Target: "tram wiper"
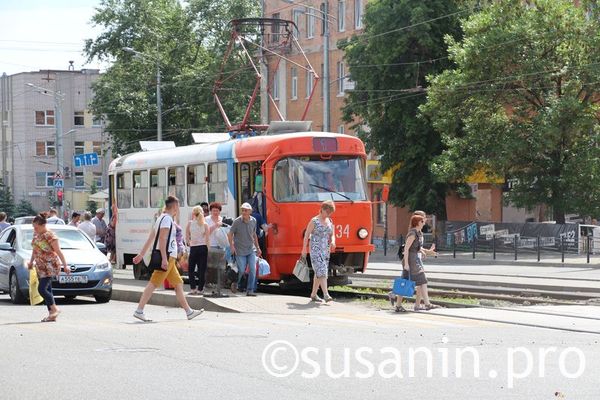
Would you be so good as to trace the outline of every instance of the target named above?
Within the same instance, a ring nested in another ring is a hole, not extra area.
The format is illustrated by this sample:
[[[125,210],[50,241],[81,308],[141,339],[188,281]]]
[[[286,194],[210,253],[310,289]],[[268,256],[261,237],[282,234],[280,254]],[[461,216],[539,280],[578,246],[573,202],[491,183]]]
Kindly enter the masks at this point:
[[[309,184],[310,186],[327,191],[327,192],[336,194],[348,200],[352,203],[355,202],[351,198],[339,192],[329,189],[329,188],[313,184]]]

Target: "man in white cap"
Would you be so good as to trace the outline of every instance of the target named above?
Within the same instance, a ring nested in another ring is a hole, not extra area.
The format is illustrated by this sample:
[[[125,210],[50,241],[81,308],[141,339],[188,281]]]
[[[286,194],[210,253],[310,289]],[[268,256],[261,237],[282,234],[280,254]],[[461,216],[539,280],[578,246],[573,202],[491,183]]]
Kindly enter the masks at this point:
[[[107,229],[107,224],[103,219],[106,211],[102,208],[96,209],[96,215],[91,222],[96,226],[96,232],[95,241],[98,242],[104,243]]]
[[[261,256],[261,252],[256,233],[256,219],[251,216],[252,210],[252,206],[248,203],[241,204],[241,216],[235,219],[228,234],[231,251],[231,253],[235,255],[238,268],[238,274],[237,289],[241,289],[240,285],[247,266],[249,267],[249,274],[247,284],[247,296],[257,296],[254,292],[255,288],[256,274],[256,255]],[[235,282],[232,286],[232,291],[236,291]]]

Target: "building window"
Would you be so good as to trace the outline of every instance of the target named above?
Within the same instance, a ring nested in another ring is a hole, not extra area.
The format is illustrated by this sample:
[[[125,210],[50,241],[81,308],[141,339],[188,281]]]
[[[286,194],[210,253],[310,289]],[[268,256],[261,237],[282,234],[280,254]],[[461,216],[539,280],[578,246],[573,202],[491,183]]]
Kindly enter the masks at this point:
[[[382,198],[381,197],[381,192],[378,192],[375,197],[376,197],[376,201],[378,201],[377,205],[376,220],[376,224],[379,225],[383,225],[385,220],[385,203],[381,202]]]
[[[313,73],[307,70],[305,76],[306,74],[306,98],[309,98],[312,92],[313,88]]]
[[[74,114],[74,125],[77,126],[84,126],[84,111],[75,111]]]
[[[98,141],[94,141],[92,144],[92,152],[97,154],[99,157],[102,156],[102,142]]]
[[[321,35],[323,36],[325,33],[325,26],[327,18],[327,13],[325,7],[325,3],[321,3],[320,8],[321,29]]]
[[[218,202],[225,205],[227,200],[226,194],[227,184],[227,165],[224,161],[219,163],[212,163],[208,165],[208,202]]]
[[[345,126],[342,124],[343,125],[339,125],[338,128],[338,133],[343,134],[345,133]]]
[[[354,21],[355,25],[355,29],[361,29],[362,27],[362,0],[355,0]]]
[[[96,188],[100,189],[103,188],[103,176],[101,172],[94,172],[93,175],[93,184],[95,184]]]
[[[48,110],[44,111],[35,111],[35,124],[39,126],[52,126],[55,124],[54,111],[52,110]]]
[[[311,8],[307,8],[306,17],[306,37],[309,39],[313,38],[315,33],[315,11]]]
[[[345,23],[346,5],[346,1],[344,0],[339,0],[338,3],[338,14],[337,18],[338,26],[338,31],[340,32],[344,32],[345,30]]]
[[[188,166],[187,171],[188,183],[188,206],[195,206],[207,200],[206,191],[206,172],[204,163],[199,165]]]
[[[55,142],[53,141],[40,141],[36,142],[36,156],[54,156],[56,155],[56,151]]]
[[[75,172],[75,181],[74,186],[77,188],[83,188],[85,187],[84,174],[83,172]]]
[[[271,43],[278,43],[279,41],[280,31],[280,27],[279,23],[273,23],[271,26]],[[280,19],[280,15],[279,13],[275,13],[271,15],[273,19]]]
[[[279,72],[280,71],[276,70],[273,75],[272,93],[274,101],[275,100],[279,100]]]
[[[343,95],[344,93],[344,87],[345,71],[345,67],[343,62],[338,62],[337,65],[337,75],[338,91],[338,95]]]
[[[99,116],[93,116],[92,125],[92,127],[102,127],[103,123],[103,118]]]
[[[324,65],[322,62],[321,66],[321,70],[320,91],[320,97],[323,98],[324,96],[324,91],[325,73]]]
[[[294,30],[294,35],[297,39],[300,38],[300,33],[299,29],[300,21],[300,17],[302,13],[300,10],[293,10],[293,21],[295,25]]]
[[[54,173],[52,172],[36,172],[36,186],[39,187],[53,187],[54,183]]]
[[[291,98],[292,100],[296,100],[298,95],[298,83],[297,68],[293,67],[291,69]]]
[[[85,142],[83,141],[75,141],[74,144],[74,154],[77,155],[84,154],[85,150]]]

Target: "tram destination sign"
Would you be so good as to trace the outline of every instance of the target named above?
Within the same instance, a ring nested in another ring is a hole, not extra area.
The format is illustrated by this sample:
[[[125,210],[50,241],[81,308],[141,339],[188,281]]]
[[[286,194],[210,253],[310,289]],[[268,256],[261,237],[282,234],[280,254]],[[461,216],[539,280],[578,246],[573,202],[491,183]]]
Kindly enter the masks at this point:
[[[99,165],[99,159],[98,154],[94,152],[95,153],[89,153],[74,155],[74,165],[75,167],[79,167]]]

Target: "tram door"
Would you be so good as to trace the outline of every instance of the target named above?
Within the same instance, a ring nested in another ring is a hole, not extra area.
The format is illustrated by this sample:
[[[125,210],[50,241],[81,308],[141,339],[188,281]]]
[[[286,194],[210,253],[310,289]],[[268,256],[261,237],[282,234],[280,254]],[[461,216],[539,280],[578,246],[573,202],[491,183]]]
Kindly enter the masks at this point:
[[[244,202],[252,203],[252,196],[254,193],[254,176],[256,169],[254,163],[238,163],[237,166],[237,180],[236,178],[237,186],[237,191],[239,195],[237,197],[237,205],[238,213],[241,206]]]

